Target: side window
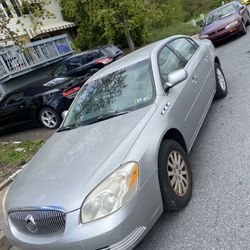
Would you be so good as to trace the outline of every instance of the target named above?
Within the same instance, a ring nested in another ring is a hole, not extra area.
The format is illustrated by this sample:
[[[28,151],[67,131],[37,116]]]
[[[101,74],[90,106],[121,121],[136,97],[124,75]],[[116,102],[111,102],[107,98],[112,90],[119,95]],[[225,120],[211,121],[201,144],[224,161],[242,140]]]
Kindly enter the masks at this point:
[[[187,39],[185,38],[179,38],[181,39],[177,39],[170,43],[171,47],[176,51],[182,55],[186,60],[187,61],[189,61],[196,51],[197,50],[197,46],[196,46]]]
[[[97,59],[100,58],[99,54],[95,52],[88,54],[87,57],[87,62],[92,62],[92,61]]]
[[[168,75],[173,72],[175,71],[183,68],[183,64],[181,60],[167,47],[164,47],[160,52],[158,56],[158,62],[160,74],[163,81],[166,82],[168,81]]]
[[[16,93],[10,96],[5,100],[4,104],[5,106],[10,105],[23,100],[24,98],[24,93],[22,92],[18,93]]]
[[[113,45],[106,47],[101,50],[102,53],[106,56],[115,56],[122,53],[122,51],[117,47]]]
[[[52,76],[56,77],[61,76],[63,76],[67,71],[67,66],[64,64],[60,64],[62,65],[57,66],[55,70],[52,72]]]
[[[81,57],[74,57],[70,59],[69,59],[67,63],[69,65],[80,65],[81,63]]]

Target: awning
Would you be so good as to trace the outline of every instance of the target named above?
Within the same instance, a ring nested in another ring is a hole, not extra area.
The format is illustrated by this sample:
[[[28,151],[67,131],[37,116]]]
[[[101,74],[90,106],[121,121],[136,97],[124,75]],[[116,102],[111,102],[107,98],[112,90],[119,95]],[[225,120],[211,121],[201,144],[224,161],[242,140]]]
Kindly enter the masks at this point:
[[[72,27],[76,26],[76,24],[72,22],[68,22],[64,21],[63,22],[55,23],[56,24],[47,25],[38,30],[34,31],[33,29],[26,29],[28,35],[30,39],[31,39],[39,35],[52,32],[55,31],[67,29]]]

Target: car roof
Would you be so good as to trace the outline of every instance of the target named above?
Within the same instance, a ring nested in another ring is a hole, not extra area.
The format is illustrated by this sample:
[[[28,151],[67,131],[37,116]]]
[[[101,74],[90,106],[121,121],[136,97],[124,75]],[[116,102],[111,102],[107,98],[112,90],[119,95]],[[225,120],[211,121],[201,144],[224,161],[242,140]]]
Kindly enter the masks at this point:
[[[112,44],[108,45],[102,46],[99,47],[84,51],[85,52],[81,52],[73,55],[64,60],[65,61],[66,61],[73,58],[86,55],[90,53],[97,52],[102,49],[104,49],[111,46],[116,46]]]

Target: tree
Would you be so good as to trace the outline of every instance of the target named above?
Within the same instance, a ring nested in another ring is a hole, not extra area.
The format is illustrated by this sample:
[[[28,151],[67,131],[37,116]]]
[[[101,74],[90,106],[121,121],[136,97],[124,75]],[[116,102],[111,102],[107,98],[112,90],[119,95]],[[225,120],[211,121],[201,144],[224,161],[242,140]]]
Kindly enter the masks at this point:
[[[61,4],[64,16],[69,20],[76,20],[78,24],[78,35],[75,42],[76,47],[87,48],[105,43],[112,43],[124,37],[131,51],[135,49],[135,42],[134,35],[142,36],[144,32],[148,15],[150,13],[147,2],[143,0],[71,0],[61,0]]]
[[[18,47],[22,46],[22,42],[19,38],[19,33],[25,32],[25,19],[29,19],[32,24],[33,28],[35,31],[41,27],[45,18],[49,19],[54,18],[54,14],[46,10],[46,6],[52,2],[49,0],[40,0],[39,3],[32,3],[32,1],[19,0],[17,6],[17,0],[15,5],[7,5],[5,0],[0,0],[0,4],[5,8],[3,9],[0,8],[0,28],[1,32],[0,37],[0,42],[11,42]],[[11,22],[19,26],[16,30],[11,29]],[[19,17],[15,17],[16,14]],[[14,17],[13,15],[14,12]]]

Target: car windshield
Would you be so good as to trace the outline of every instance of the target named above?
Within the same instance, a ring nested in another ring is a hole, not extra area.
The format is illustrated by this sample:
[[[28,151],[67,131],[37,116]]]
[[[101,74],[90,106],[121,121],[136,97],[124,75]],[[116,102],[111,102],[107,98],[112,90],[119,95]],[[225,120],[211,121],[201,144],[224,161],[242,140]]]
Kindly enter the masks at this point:
[[[230,15],[231,15],[236,12],[236,11],[233,5],[227,5],[229,6],[222,7],[214,11],[209,14],[208,15],[205,22],[206,25],[212,24],[214,22],[224,18]]]
[[[148,60],[146,60],[110,74],[102,78],[93,81],[85,85],[84,86],[76,98],[63,124],[62,128],[87,124],[95,119],[105,116],[111,118],[115,116],[115,114],[119,115],[126,112],[140,108],[150,103],[153,99],[154,93],[153,82],[150,68],[150,64]]]

